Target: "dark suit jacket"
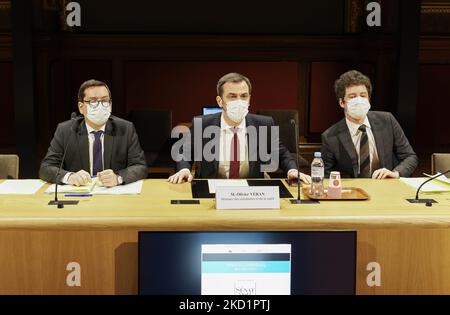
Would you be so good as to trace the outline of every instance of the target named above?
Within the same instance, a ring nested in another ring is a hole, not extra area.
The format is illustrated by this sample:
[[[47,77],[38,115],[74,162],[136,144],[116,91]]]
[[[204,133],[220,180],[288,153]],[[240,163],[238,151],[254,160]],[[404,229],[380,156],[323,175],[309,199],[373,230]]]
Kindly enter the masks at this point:
[[[270,139],[271,139],[270,126],[274,126],[274,122],[272,118],[267,116],[257,115],[248,113],[245,119],[247,128],[250,126],[256,127],[257,133],[257,157],[256,161],[249,161],[249,178],[260,178],[264,177],[264,172],[261,172],[260,167],[263,164],[269,164],[271,161],[262,161],[259,150],[259,138],[260,136],[258,127],[263,126],[269,126],[267,136],[268,145],[267,143],[268,152],[271,152]],[[202,160],[197,162],[199,167],[196,173],[196,178],[217,178],[219,163],[218,159],[214,161],[206,161],[202,154]],[[279,168],[286,172],[290,169],[296,169],[297,166],[295,161],[286,147],[279,142],[279,147],[274,149],[274,152],[278,151],[279,157]],[[212,115],[199,116],[196,118],[200,118],[202,122],[202,135],[205,128],[209,126],[216,126],[220,128],[222,113],[210,114]],[[192,165],[194,150],[194,141],[191,141],[191,152],[190,161],[186,161],[184,160],[177,162],[177,171],[186,168],[191,169]],[[211,142],[214,137],[204,139],[200,134],[200,139],[202,139],[202,151],[206,143]],[[193,119],[190,136],[194,138],[190,138],[196,140],[194,124],[194,120]],[[249,142],[247,136],[247,146]]]
[[[55,178],[62,159],[64,148],[67,144],[67,151],[62,169],[59,174],[57,179],[58,183],[62,183],[63,178],[67,172],[76,172],[82,169],[90,173],[89,152],[89,142],[84,117],[78,117],[76,118],[59,124],[57,128],[45,158],[42,160],[39,173],[41,179],[50,182],[55,182]],[[147,168],[144,153],[141,148],[139,142],[135,129],[132,123],[111,115],[105,126],[104,143],[104,169],[111,169],[123,178],[124,183],[130,183],[147,177]]]
[[[398,171],[401,177],[406,177],[411,176],[418,164],[418,159],[416,155],[398,122],[390,112],[369,111],[367,116],[371,126],[375,141],[380,164],[380,168],[385,168],[394,171]],[[331,171],[340,171],[342,177],[347,177],[354,178],[358,177],[359,168],[357,152],[352,141],[350,132],[344,118],[340,121],[329,128],[322,135],[322,156],[325,166],[325,176],[329,176]]]

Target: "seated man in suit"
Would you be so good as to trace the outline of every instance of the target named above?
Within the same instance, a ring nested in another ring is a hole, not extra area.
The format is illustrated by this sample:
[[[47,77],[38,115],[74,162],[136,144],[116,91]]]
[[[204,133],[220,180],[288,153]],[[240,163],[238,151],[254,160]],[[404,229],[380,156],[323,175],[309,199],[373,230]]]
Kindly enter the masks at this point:
[[[110,90],[105,83],[95,80],[88,80],[81,85],[78,94],[78,106],[81,116],[59,124],[47,153],[41,164],[39,174],[41,179],[50,182],[57,182],[61,184],[69,184],[77,186],[87,184],[92,176],[98,176],[104,186],[109,187],[133,182],[145,178],[147,174],[147,168],[144,153],[140,146],[138,138],[132,123],[111,115],[112,103]],[[61,163],[65,148],[68,149],[62,167],[57,179],[56,176]]]
[[[325,176],[329,176],[331,171],[340,171],[342,177],[380,179],[406,177],[411,176],[418,164],[418,158],[409,143],[400,125],[391,113],[376,111],[369,111],[372,86],[369,78],[358,71],[352,70],[341,75],[335,83],[335,91],[340,107],[344,109],[345,118],[328,128],[322,135],[322,156],[325,166]]]
[[[224,110],[220,113],[195,117],[187,140],[191,148],[189,153],[184,152],[183,158],[173,160],[177,161],[177,173],[169,177],[168,181],[172,183],[181,183],[186,180],[190,182],[194,176],[191,174],[192,160],[199,161],[196,177],[201,178],[264,178],[264,172],[274,171],[278,169],[278,163],[282,170],[286,172],[288,179],[297,179],[298,175],[296,162],[286,147],[281,144],[272,118],[267,116],[249,114],[248,110],[251,94],[251,84],[248,78],[238,73],[229,73],[221,78],[217,85],[217,95],[216,100],[219,106]],[[306,183],[310,183],[310,176],[299,173],[301,180]],[[215,143],[211,150],[212,156],[205,156],[205,151],[211,147],[211,141]],[[270,159],[264,154],[270,151]],[[213,138],[209,142],[208,138]]]

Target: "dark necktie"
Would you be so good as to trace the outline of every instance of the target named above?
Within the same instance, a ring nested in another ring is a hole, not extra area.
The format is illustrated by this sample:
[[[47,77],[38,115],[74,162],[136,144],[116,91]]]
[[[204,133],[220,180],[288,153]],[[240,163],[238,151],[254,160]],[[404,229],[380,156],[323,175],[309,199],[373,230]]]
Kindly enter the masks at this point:
[[[237,131],[237,127],[233,128],[232,127],[233,136],[231,144],[231,154],[230,163],[229,178],[231,179],[235,179],[239,178],[239,169],[240,165],[239,158],[239,141]]]
[[[94,131],[90,132],[93,133],[95,137],[95,138],[93,146],[93,169],[92,167],[93,172],[92,176],[96,176],[98,172],[104,171],[103,170],[103,164],[102,147],[101,136],[103,132],[104,131],[100,130],[98,131]]]
[[[359,157],[360,167],[360,172],[359,177],[362,178],[369,178],[371,177],[370,170],[370,158],[369,145],[368,138],[365,125],[361,125],[358,129],[361,133],[360,144],[360,153]]]

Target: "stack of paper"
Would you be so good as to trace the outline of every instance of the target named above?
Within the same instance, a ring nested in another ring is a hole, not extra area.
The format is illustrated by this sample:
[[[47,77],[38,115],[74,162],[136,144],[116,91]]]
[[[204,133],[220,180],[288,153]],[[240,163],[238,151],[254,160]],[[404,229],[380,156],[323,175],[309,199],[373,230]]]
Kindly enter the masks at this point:
[[[450,190],[450,183],[447,183],[442,181],[436,180],[432,180],[424,185],[421,189],[421,192],[449,192]],[[429,179],[427,178],[401,178],[399,179],[408,185],[416,189],[423,183],[427,180]]]
[[[450,179],[438,172],[434,175],[430,175],[425,173],[422,173],[426,176],[431,177],[435,176],[440,175],[440,176],[434,179],[434,180],[442,182],[449,184],[450,184]]]
[[[0,194],[34,194],[46,183],[42,180],[30,179],[25,179],[23,180],[6,180],[0,184]]]
[[[58,193],[74,194],[81,193],[86,193],[100,195],[114,195],[135,194],[139,194],[141,193],[143,181],[142,180],[126,185],[121,185],[109,188],[95,184],[86,186],[82,186],[78,187],[69,185],[58,185]],[[46,193],[50,194],[55,192],[55,185],[51,185],[46,191]]]
[[[94,190],[95,186],[99,184],[99,180],[96,179],[98,178],[93,178],[89,183],[81,186],[65,185],[58,185],[58,193],[90,193]],[[52,185],[44,192],[49,193],[54,193],[55,189],[55,185]]]

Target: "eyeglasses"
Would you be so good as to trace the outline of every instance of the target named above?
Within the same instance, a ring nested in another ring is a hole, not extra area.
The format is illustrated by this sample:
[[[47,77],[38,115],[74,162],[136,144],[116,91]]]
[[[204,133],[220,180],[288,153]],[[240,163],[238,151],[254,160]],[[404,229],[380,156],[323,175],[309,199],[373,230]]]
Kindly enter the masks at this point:
[[[95,109],[101,104],[104,108],[108,108],[111,104],[111,101],[113,100],[90,100],[88,101],[83,101],[83,103],[87,103],[90,107],[90,108]]]

